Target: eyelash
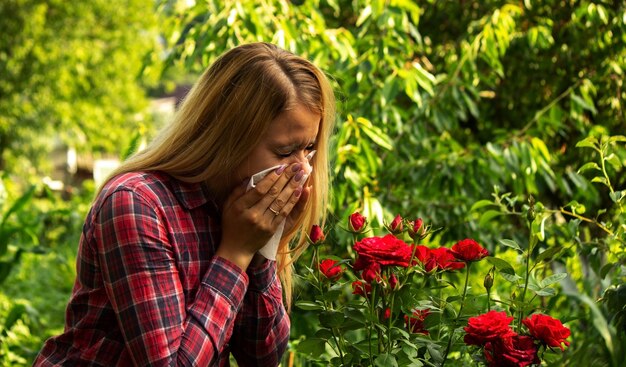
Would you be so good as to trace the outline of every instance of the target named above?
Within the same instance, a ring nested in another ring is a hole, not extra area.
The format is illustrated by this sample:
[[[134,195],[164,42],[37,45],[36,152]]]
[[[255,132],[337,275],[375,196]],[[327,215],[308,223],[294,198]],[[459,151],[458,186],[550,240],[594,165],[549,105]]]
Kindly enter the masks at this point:
[[[292,155],[294,151],[287,153],[282,153],[278,154],[279,156],[283,158],[287,158],[291,156]],[[305,150],[310,151],[314,150],[315,148],[316,147],[312,144],[305,148]]]

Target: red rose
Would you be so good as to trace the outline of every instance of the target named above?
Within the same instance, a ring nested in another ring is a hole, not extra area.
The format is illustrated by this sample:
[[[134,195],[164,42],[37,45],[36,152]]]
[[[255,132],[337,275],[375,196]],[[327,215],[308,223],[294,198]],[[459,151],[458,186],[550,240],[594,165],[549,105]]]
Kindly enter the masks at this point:
[[[517,335],[511,328],[509,324],[515,317],[508,317],[505,312],[498,312],[493,310],[484,314],[474,317],[469,318],[468,322],[468,326],[464,328],[466,334],[464,337],[464,342],[469,345],[484,346],[486,343],[501,339],[508,338]]]
[[[564,339],[567,339],[570,335],[570,329],[564,326],[563,325],[560,320],[554,318],[548,315],[540,314],[534,314],[523,320],[522,323],[528,328],[529,332],[536,340],[540,340],[542,343],[551,347],[558,347],[564,350],[563,344],[569,347],[570,343]]]
[[[532,337],[516,335],[512,337],[504,339],[497,339],[492,342],[485,343],[484,354],[489,367],[523,367],[535,364],[540,364],[540,360],[537,354],[538,348]]]
[[[397,266],[408,267],[412,252],[412,248],[403,241],[390,234],[383,237],[369,237],[355,243],[354,248],[358,255],[357,260],[354,265],[354,270],[362,270],[367,267],[370,263],[377,263],[383,266]]]
[[[390,308],[386,308],[383,315],[383,319],[386,320],[390,318],[391,316],[391,310]]]
[[[362,281],[357,280],[352,283],[353,294],[358,295],[360,295],[364,297],[369,297],[370,294],[372,289],[371,284],[362,282]]]
[[[350,230],[357,233],[362,231],[363,230],[366,223],[366,218],[358,212],[355,212],[349,216],[349,226]]]
[[[455,261],[457,260],[452,253],[451,250],[445,247],[439,247],[441,248],[431,249],[430,254],[425,265],[425,269],[428,273],[433,270],[447,270],[451,271],[464,268],[465,264],[462,262]]]
[[[451,251],[454,256],[458,259],[465,262],[476,261],[480,260],[485,257],[490,253],[475,241],[471,239],[465,239],[458,242],[452,246]]]
[[[390,225],[389,223],[388,229],[393,233],[398,233],[402,232],[403,228],[402,217],[398,214],[391,223]]]
[[[413,333],[418,333],[426,335],[429,335],[429,331],[425,329],[424,322],[426,318],[430,313],[430,309],[425,309],[421,310],[417,309],[419,310],[414,310],[411,316],[405,315],[404,317],[406,326],[409,331]]]
[[[318,225],[313,225],[311,228],[309,236],[311,243],[315,245],[316,244],[320,244],[325,238],[324,234],[321,227]]]
[[[339,278],[343,273],[343,269],[340,265],[338,261],[330,259],[325,259],[320,262],[319,267],[320,272],[327,278],[331,280],[335,280]]]
[[[362,275],[362,279],[369,283],[371,283],[375,281],[378,282],[381,280],[381,269],[380,264],[376,263],[370,263],[362,272],[361,277]]]

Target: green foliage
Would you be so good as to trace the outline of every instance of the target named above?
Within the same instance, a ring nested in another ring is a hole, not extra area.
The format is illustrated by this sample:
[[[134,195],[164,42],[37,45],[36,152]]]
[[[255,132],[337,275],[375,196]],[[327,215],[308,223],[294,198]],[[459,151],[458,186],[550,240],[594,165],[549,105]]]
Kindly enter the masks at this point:
[[[10,0],[0,2],[0,34],[7,35],[0,43],[0,169],[20,175],[15,185],[37,183],[32,195],[22,187],[9,188],[11,199],[4,204],[2,232],[3,265],[21,257],[4,282],[0,311],[0,324],[11,327],[2,340],[2,363],[13,365],[27,364],[39,342],[62,327],[62,305],[71,287],[73,255],[91,190],[67,203],[41,188],[34,176],[50,170],[46,157],[55,136],[85,151],[112,152],[126,157],[142,135],[145,78],[162,72],[158,58],[165,53],[171,66],[163,75],[167,78],[179,70],[196,75],[226,49],[245,42],[267,40],[311,59],[329,74],[340,102],[333,156],[334,178],[328,237],[336,258],[351,258],[350,237],[332,229],[346,226],[339,219],[359,209],[377,230],[395,213],[406,213],[444,226],[430,239],[445,245],[467,236],[475,238],[494,254],[468,283],[477,290],[488,271],[494,277],[493,297],[510,294],[510,305],[519,312],[531,312],[519,305],[522,297],[563,320],[572,330],[572,346],[558,358],[546,357],[547,365],[618,366],[626,349],[623,285],[626,279],[624,246],[626,175],[624,68],[626,64],[626,8],[622,1],[483,1],[477,2],[385,0],[265,0],[261,2],[163,0],[156,3],[166,53],[156,46],[154,2],[136,0],[125,2],[121,13],[119,2],[93,1],[85,2]],[[328,333],[319,332],[318,303],[301,304],[292,314],[292,348],[304,353],[289,355],[302,365],[316,365],[312,357],[328,353]],[[340,322],[356,341],[363,337],[359,330],[347,330],[366,320],[353,311],[342,316],[327,314],[322,318],[328,326]],[[417,342],[425,356],[435,359],[444,352],[422,339],[400,346],[405,356]],[[372,364],[387,365],[410,363],[399,355],[381,354]],[[310,283],[301,282],[297,292],[302,300],[315,292]],[[6,216],[10,204],[26,193],[24,207]],[[304,275],[312,254],[305,254],[295,270]],[[527,271],[518,269],[525,259],[535,265]],[[442,315],[454,315],[454,309],[443,309]],[[55,275],[44,276],[38,266]],[[365,346],[354,344],[354,354]],[[333,290],[338,298],[349,295]]]
[[[620,137],[626,124],[623,83],[626,60],[626,9],[624,3],[603,1],[443,2],[310,0],[295,2],[275,0],[261,3],[208,1],[188,7],[181,1],[162,2],[161,9],[172,18],[167,39],[172,48],[171,61],[196,72],[206,67],[217,55],[236,44],[261,40],[273,42],[313,60],[331,75],[340,101],[334,160],[335,172],[330,227],[343,226],[337,221],[358,208],[378,226],[384,225],[384,213],[408,213],[445,226],[434,239],[447,244],[468,235],[484,243],[493,254],[513,265],[524,252],[541,264],[529,274],[528,292],[541,299],[566,284],[579,293],[597,300],[608,286],[624,283],[623,240],[626,151]],[[574,307],[574,298],[557,295],[541,302],[563,316],[576,308],[580,313],[572,317],[574,338],[578,340],[561,360],[548,360],[549,364],[565,364],[582,357],[592,365],[615,361],[609,350],[589,331],[590,309]],[[524,233],[531,194],[535,200],[535,218],[530,222],[535,242],[527,242]],[[515,283],[522,276],[497,262],[498,275]],[[340,258],[350,254],[349,246],[339,245],[332,250]],[[548,278],[552,267],[553,274],[568,273],[572,276],[551,284],[557,278]],[[606,320],[618,317],[599,303]],[[346,243],[341,234],[331,234],[329,238],[339,244]],[[309,328],[294,326],[295,337]],[[314,292],[304,284],[303,294]],[[615,336],[623,339],[623,330],[617,330]],[[577,148],[580,140],[590,147]]]
[[[0,46],[0,169],[23,175],[32,174],[48,175],[51,168],[47,155],[56,144],[63,143],[76,147],[80,152],[114,153],[127,138],[129,129],[133,130],[146,119],[143,112],[146,106],[143,89],[138,82],[141,76],[149,75],[151,71],[142,65],[148,61],[151,68],[159,69],[155,46],[157,34],[154,30],[156,16],[151,10],[154,2],[145,0],[124,1],[120,12],[121,2],[101,0],[82,2],[31,0],[5,0],[0,3],[0,33],[4,35]]]

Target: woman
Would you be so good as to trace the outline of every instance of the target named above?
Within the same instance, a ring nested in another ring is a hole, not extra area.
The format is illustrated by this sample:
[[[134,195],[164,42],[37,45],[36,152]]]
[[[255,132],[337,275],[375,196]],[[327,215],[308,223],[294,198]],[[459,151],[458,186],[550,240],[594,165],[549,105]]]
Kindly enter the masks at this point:
[[[267,43],[257,43],[239,46],[223,54],[201,77],[184,101],[173,122],[144,150],[130,158],[114,173],[98,194],[86,219],[79,247],[76,282],[67,308],[65,332],[45,342],[34,366],[64,365],[147,366],[228,365],[231,352],[240,366],[270,366],[278,364],[288,341],[289,321],[283,305],[283,287],[288,305],[291,297],[291,251],[296,258],[304,249],[307,229],[323,220],[328,184],[328,140],[334,123],[334,96],[325,75],[310,62]],[[266,260],[256,252],[265,245],[284,220],[285,224],[276,261]],[[254,173],[278,165],[250,191],[245,185]],[[306,156],[313,150],[318,150],[311,162],[314,170],[309,172]],[[299,233],[296,250],[289,250],[289,243]]]

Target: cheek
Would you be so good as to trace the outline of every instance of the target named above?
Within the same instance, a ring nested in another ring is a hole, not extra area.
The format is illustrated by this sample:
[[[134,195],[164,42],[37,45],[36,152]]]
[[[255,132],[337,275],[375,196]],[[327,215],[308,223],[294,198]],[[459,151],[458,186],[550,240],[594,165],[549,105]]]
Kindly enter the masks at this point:
[[[285,162],[269,152],[261,149],[257,149],[252,152],[242,163],[235,172],[236,179],[241,180],[247,179],[256,173],[273,166],[281,164]]]

